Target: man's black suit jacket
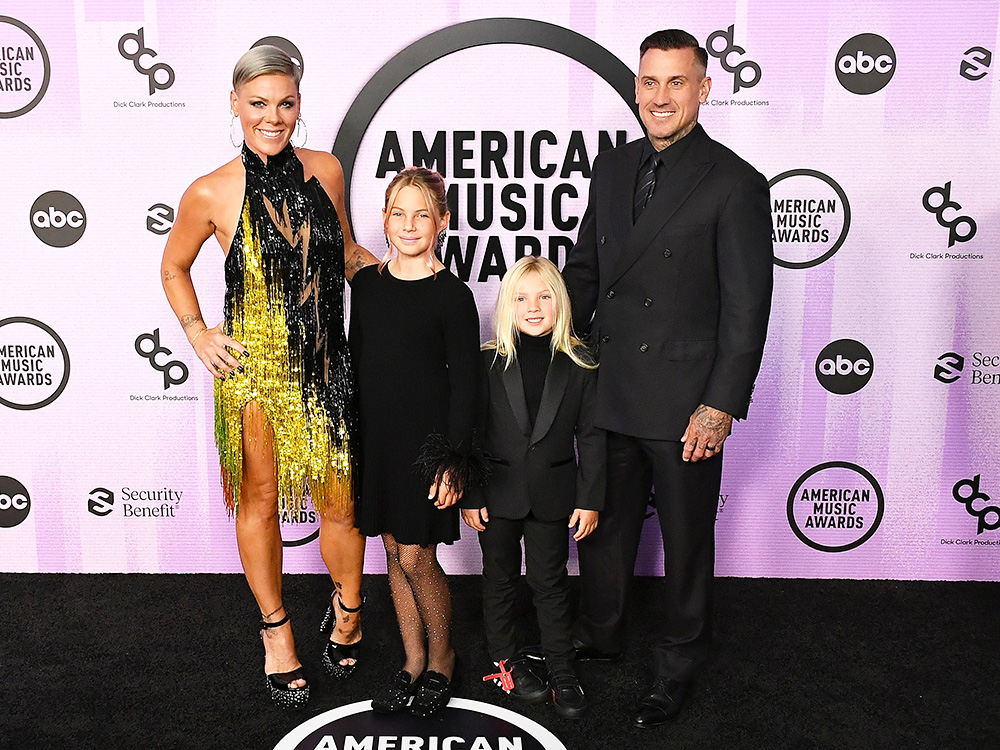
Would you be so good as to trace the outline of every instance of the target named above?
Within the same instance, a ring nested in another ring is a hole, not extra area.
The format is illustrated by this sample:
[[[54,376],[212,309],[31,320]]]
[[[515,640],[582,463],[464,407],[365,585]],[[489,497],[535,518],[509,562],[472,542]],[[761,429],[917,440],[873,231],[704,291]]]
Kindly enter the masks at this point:
[[[594,426],[596,395],[596,371],[579,367],[564,353],[557,351],[550,363],[534,425],[530,423],[520,367],[516,361],[505,369],[503,358],[495,358],[495,350],[483,350],[484,366],[487,371],[488,405],[484,411],[486,423],[482,431],[482,445],[491,459],[492,474],[486,487],[470,491],[460,500],[463,508],[487,508],[490,516],[519,520],[531,513],[542,522],[568,519],[575,508],[600,511],[604,508],[606,473],[606,445],[604,431]],[[574,437],[579,451],[579,466],[574,448]]]
[[[588,208],[563,273],[571,294],[576,331],[586,333],[599,355],[597,425],[608,430],[645,439],[679,440],[697,406],[702,403],[744,419],[762,356],[770,308],[773,256],[768,184],[764,176],[695,125],[682,158],[659,182],[649,203],[633,227],[632,218],[633,193],[644,141],[638,140],[599,154],[593,167]]]

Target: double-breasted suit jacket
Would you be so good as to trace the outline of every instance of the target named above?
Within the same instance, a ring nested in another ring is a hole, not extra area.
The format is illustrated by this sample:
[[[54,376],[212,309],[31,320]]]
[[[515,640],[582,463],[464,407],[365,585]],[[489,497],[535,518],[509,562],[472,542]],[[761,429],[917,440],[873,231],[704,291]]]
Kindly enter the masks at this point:
[[[771,222],[767,181],[759,172],[696,125],[677,164],[660,178],[652,198],[633,227],[632,216],[633,189],[643,148],[643,139],[599,154],[593,166],[589,204],[574,248],[563,271],[571,295],[576,332],[587,332],[601,362],[598,378],[597,425],[614,432],[645,439],[679,440],[697,406],[702,403],[744,419],[763,353],[772,289]]]
[[[462,508],[487,507],[490,516],[522,520],[531,512],[540,521],[567,519],[575,509],[602,510],[605,498],[606,452],[604,431],[595,426],[596,371],[579,367],[564,353],[556,352],[549,365],[535,422],[530,423],[520,367],[516,361],[505,369],[503,357],[495,357],[495,350],[483,350],[484,366],[488,371],[483,446],[491,461],[492,473],[487,486],[469,493],[462,500]],[[579,450],[579,464],[574,447],[574,437]]]

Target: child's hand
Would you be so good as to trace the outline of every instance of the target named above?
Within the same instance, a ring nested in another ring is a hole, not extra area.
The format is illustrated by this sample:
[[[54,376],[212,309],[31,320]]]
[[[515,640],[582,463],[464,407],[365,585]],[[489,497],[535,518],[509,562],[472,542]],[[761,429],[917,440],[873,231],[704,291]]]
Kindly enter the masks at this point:
[[[467,525],[475,530],[480,532],[485,531],[485,524],[489,522],[487,507],[476,509],[462,509],[462,518]]]
[[[450,472],[446,470],[433,482],[429,490],[428,499],[435,499],[434,506],[439,509],[443,509],[455,504],[461,497],[462,493],[454,488],[451,479]]]
[[[599,515],[598,511],[586,510],[576,508],[569,521],[569,529],[579,524],[578,531],[572,536],[575,541],[582,539],[594,531],[598,524],[598,519]]]

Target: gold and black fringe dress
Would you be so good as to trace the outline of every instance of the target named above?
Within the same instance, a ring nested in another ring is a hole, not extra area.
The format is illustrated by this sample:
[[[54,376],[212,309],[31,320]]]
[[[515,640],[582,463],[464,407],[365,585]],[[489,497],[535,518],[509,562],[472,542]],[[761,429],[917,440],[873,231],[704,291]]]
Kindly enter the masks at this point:
[[[304,180],[303,166],[290,145],[265,163],[244,144],[242,158],[246,171],[246,186],[241,215],[226,262],[225,332],[248,347],[243,373],[215,383],[215,429],[225,497],[230,513],[238,513],[243,463],[243,429],[250,429],[254,435],[266,435],[271,427],[280,510],[298,507],[307,494],[318,511],[328,507],[342,512],[352,507],[353,440],[356,423],[352,373],[344,326],[344,237],[334,205],[317,179]],[[265,424],[244,424],[245,407],[254,402]]]

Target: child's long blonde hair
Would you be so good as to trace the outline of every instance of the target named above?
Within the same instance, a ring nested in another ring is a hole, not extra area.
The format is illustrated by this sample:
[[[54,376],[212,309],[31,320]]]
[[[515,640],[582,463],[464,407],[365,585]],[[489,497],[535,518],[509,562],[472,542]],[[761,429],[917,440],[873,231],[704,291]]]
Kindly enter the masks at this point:
[[[563,352],[578,366],[593,370],[597,365],[586,346],[573,334],[571,307],[568,292],[564,281],[556,266],[550,261],[542,257],[529,255],[518,260],[503,277],[496,304],[494,320],[494,339],[483,345],[483,349],[496,349],[495,359],[503,356],[505,361],[504,370],[516,360],[516,348],[520,335],[516,322],[516,298],[521,280],[529,273],[537,273],[553,294],[554,322],[552,331],[551,348],[553,354],[557,351]]]

